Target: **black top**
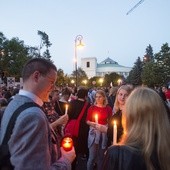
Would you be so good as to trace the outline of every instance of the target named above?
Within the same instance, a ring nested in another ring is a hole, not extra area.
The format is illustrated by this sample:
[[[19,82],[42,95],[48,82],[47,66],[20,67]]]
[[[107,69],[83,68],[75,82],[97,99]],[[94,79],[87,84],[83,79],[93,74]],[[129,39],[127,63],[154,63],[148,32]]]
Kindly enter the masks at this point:
[[[104,161],[102,169],[107,170],[147,170],[145,160],[139,147],[129,147],[124,145],[120,146],[121,145],[116,145],[108,148]],[[161,169],[159,165],[159,163],[156,152],[153,152],[152,156],[151,154],[151,161],[154,168],[154,170],[159,170]]]
[[[122,146],[116,145],[118,146],[111,146],[108,150],[104,159],[103,168],[101,169],[108,170],[147,170],[146,167],[144,159],[139,149],[133,148],[133,149],[126,146]]]
[[[123,133],[122,118],[122,111],[120,110],[113,115],[112,116],[109,120],[108,125],[107,135],[108,137],[108,146],[110,146],[112,144],[113,140],[113,121],[116,121],[117,125],[117,142],[119,142],[121,138]]]
[[[60,101],[56,101],[55,104],[55,111],[59,114],[57,115],[61,116],[65,114],[66,103],[68,105],[70,104],[65,102]]]

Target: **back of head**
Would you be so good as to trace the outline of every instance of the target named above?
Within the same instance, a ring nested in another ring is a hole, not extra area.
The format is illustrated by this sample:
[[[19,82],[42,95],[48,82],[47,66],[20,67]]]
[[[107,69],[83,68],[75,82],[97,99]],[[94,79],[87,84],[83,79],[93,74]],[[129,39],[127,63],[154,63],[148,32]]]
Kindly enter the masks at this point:
[[[84,88],[80,88],[77,93],[77,97],[80,98],[85,99],[87,97],[88,93],[88,89]]]
[[[113,86],[113,88],[112,86],[109,90],[109,96],[113,95],[114,97],[116,95],[118,88]]]
[[[124,143],[128,145],[135,146],[141,146],[147,165],[150,169],[152,169],[152,165],[150,163],[150,158],[154,151],[156,151],[158,158],[160,162],[160,166],[165,168],[168,164],[167,159],[170,155],[166,151],[166,150],[170,150],[170,141],[168,136],[168,132],[170,135],[170,129],[169,122],[166,110],[164,106],[163,102],[160,97],[154,90],[144,87],[139,87],[134,90],[128,98],[126,102],[125,112],[126,132],[127,136],[124,139]]]
[[[36,71],[38,71],[43,75],[44,75],[48,74],[50,70],[54,70],[57,71],[57,69],[55,65],[49,60],[42,58],[32,58],[34,59],[30,59],[25,65],[23,69],[22,74],[23,82],[27,80],[30,76],[31,75]]]
[[[63,89],[62,92],[62,96],[70,96],[71,94],[71,89],[70,89],[67,87]]]

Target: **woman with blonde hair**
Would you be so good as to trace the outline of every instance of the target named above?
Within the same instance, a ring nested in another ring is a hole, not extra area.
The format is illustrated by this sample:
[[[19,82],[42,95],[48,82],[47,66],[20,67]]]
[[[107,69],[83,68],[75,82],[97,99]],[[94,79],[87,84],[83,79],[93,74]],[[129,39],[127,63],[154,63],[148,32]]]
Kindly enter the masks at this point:
[[[132,89],[129,85],[121,85],[117,91],[116,97],[113,110],[113,114],[110,118],[108,122],[108,126],[98,124],[94,127],[99,131],[107,133],[108,141],[108,146],[112,145],[113,143],[113,122],[116,121],[117,127],[117,137],[116,141],[119,142],[122,136],[123,132],[122,119],[122,115],[123,109],[125,105],[126,100],[130,93],[131,93]]]
[[[169,162],[170,154],[170,140],[169,136],[170,132],[170,124],[164,104],[160,97],[154,90],[145,87],[141,87],[135,89],[128,98],[126,102],[125,110],[124,115],[125,122],[124,129],[125,127],[125,132],[121,141],[119,145],[110,147],[107,152],[104,163],[103,169],[107,170],[114,169],[124,170],[123,169],[129,170],[133,169],[134,170],[170,170],[170,160]]]
[[[93,166],[95,162],[96,159],[97,161],[97,168],[98,170],[101,169],[102,164],[104,156],[104,152],[106,151],[107,147],[107,134],[105,133],[100,132],[99,130],[95,129],[96,124],[100,124],[106,126],[107,126],[108,122],[108,120],[111,116],[112,114],[112,110],[110,106],[108,104],[106,95],[104,91],[102,90],[97,90],[95,96],[95,100],[94,105],[91,106],[88,110],[87,117],[86,119],[87,123],[90,127],[90,128],[88,136],[88,140],[89,156],[87,164],[87,170],[93,170]],[[97,121],[95,118],[96,114],[98,116]]]
[[[129,94],[131,93],[132,89],[130,86],[131,85],[122,85],[122,87],[121,85],[117,91],[116,98],[114,104],[113,110],[114,114],[118,112],[120,110],[122,110],[125,104],[125,102]]]

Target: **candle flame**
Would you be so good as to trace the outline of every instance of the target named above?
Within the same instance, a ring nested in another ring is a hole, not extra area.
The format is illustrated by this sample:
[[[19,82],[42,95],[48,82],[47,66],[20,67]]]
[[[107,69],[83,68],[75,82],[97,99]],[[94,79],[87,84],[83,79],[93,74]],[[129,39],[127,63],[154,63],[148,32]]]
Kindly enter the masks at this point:
[[[98,123],[98,114],[95,114],[95,122]]]

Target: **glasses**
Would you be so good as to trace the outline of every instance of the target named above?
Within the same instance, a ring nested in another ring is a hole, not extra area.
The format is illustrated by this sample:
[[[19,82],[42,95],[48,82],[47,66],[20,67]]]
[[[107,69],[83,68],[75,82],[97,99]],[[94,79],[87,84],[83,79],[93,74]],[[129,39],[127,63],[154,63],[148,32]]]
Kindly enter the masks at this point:
[[[51,85],[55,85],[56,79],[53,78],[47,75],[43,76],[48,79]]]

